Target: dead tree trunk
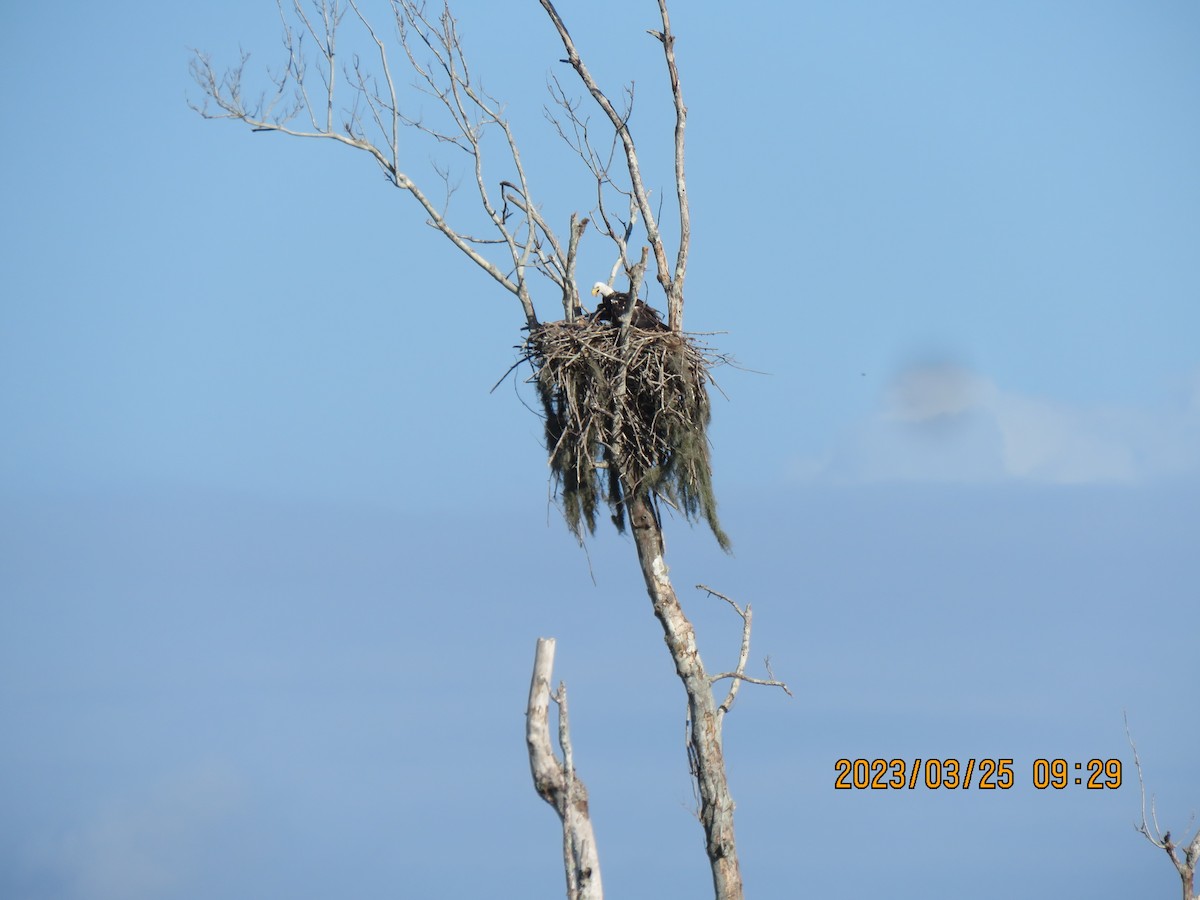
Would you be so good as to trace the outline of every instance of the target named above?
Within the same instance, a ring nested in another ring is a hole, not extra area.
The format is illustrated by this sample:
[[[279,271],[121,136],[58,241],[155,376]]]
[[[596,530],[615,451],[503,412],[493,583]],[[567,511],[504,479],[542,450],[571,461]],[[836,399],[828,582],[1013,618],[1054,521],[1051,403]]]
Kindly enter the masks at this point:
[[[561,684],[554,695],[550,690],[556,643],[553,638],[540,638],[538,642],[527,710],[526,740],[535,789],[558,813],[563,828],[563,854],[568,900],[602,900],[603,894],[598,855],[589,810],[587,789],[575,774],[570,738],[565,684]],[[555,755],[550,738],[549,723],[549,706],[552,699],[559,705],[559,743],[564,755],[561,763]]]
[[[663,628],[665,640],[687,695],[689,726],[689,750],[700,795],[700,819],[705,832],[706,845],[716,897],[720,900],[742,900],[743,891],[734,833],[733,813],[734,803],[729,790],[723,755],[721,729],[722,720],[713,694],[712,685],[698,651],[693,626],[683,611],[669,577],[669,570],[664,560],[664,545],[660,523],[652,503],[644,491],[638,491],[630,500],[630,518],[644,581],[656,616]]]

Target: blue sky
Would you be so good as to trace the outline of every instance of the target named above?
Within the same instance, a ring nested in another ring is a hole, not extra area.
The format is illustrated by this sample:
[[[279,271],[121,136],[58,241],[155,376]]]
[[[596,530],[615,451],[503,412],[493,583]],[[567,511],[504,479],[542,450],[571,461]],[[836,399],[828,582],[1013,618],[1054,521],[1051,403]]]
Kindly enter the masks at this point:
[[[612,896],[703,896],[709,885],[683,757],[683,704],[625,538],[605,533],[579,552],[549,498],[540,429],[522,385],[488,391],[513,360],[521,322],[517,306],[435,234],[364,156],[201,119],[187,108],[189,47],[230,63],[244,46],[256,74],[276,58],[279,27],[272,3],[26,5],[4,10],[3,288],[0,316],[0,801],[0,893],[11,898],[477,897],[503,882],[530,896],[561,892],[556,819],[531,790],[521,728],[535,638],[554,634],[571,696],[577,762],[591,792],[605,878]],[[672,11],[687,101],[694,240],[686,319],[746,367],[721,369],[712,432],[716,486],[736,554],[723,557],[708,534],[669,522],[669,560],[712,670],[735,657],[738,622],[689,586],[702,581],[755,606],[754,649],[797,694],[743,689],[725,734],[749,895],[849,897],[883,884],[892,896],[1171,896],[1178,882],[1166,861],[1133,831],[1139,800],[1121,714],[1127,710],[1164,826],[1182,833],[1200,802],[1194,693],[1200,517],[1200,53],[1200,10],[1191,2],[846,3],[767,8],[693,2]],[[537,5],[474,2],[456,4],[475,69],[506,103],[551,221],[588,208],[587,186],[541,115],[561,50]],[[669,191],[669,116],[651,2],[560,7],[605,87],[637,83],[634,129],[656,191]],[[1014,757],[1017,786],[1009,791],[834,791],[835,759]],[[1123,759],[1127,784],[1117,791],[1034,790],[1030,766],[1037,758]],[[585,247],[581,281],[604,277],[611,262],[598,242]],[[412,171],[428,175],[439,149],[413,141]]]

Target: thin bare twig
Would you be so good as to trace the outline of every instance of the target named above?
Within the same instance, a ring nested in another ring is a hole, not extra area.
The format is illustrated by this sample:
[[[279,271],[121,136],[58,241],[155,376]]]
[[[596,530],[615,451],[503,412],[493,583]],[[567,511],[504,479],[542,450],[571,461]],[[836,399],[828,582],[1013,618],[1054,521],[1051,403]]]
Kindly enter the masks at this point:
[[[775,679],[770,670],[769,657],[766,661],[766,667],[771,678],[766,679],[754,678],[745,674],[745,668],[748,662],[752,624],[752,607],[748,603],[744,609],[733,599],[703,584],[697,584],[696,588],[722,600],[730,605],[743,621],[743,629],[738,664],[734,671],[709,675],[710,682],[715,683],[720,680],[731,679],[731,684],[725,699],[718,707],[719,714],[723,716],[733,705],[741,683],[745,682],[753,684],[780,688],[789,696],[794,696],[786,683]]]

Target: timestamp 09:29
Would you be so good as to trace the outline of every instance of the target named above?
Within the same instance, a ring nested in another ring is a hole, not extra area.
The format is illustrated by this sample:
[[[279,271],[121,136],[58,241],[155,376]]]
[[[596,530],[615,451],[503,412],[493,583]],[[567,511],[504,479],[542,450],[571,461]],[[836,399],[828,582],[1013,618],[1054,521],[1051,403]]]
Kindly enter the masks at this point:
[[[929,789],[1012,789],[1017,782],[1012,758],[950,759],[843,759],[836,760],[834,788],[843,790],[915,789],[920,786]],[[1031,768],[1031,784],[1040,791],[1049,788],[1060,790],[1073,785],[1093,790],[1118,789],[1122,782],[1122,765],[1119,759],[1093,759],[1077,762],[1061,759],[1040,759],[1034,759]]]

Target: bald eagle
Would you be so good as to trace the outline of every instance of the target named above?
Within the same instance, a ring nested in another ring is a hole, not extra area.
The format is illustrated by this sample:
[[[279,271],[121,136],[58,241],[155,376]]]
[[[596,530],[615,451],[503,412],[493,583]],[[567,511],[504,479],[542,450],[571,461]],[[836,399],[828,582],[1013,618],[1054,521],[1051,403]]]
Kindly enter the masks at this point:
[[[592,295],[602,297],[591,319],[594,322],[609,322],[615,325],[619,324],[622,317],[629,307],[631,293],[616,291],[604,282],[596,282],[592,290]],[[638,298],[635,303],[630,323],[633,327],[650,330],[660,330],[666,327],[661,321],[660,314]]]

